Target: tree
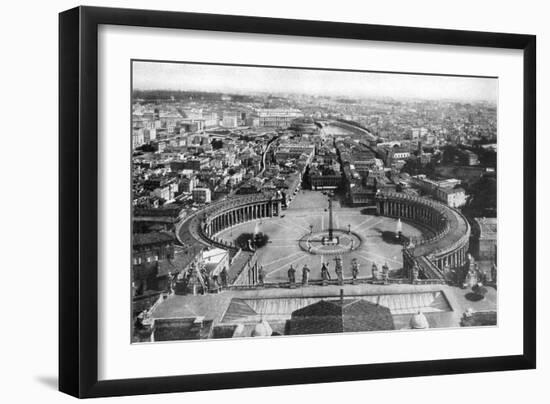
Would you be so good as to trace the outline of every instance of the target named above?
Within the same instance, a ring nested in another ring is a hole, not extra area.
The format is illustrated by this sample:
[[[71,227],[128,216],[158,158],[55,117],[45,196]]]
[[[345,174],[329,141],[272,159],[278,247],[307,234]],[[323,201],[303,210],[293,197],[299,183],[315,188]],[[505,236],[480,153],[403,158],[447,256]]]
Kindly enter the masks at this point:
[[[497,211],[497,182],[495,177],[484,176],[477,182],[467,189],[470,196],[469,200],[463,211],[468,217],[496,217]]]
[[[219,139],[213,139],[211,143],[212,147],[214,150],[221,149],[223,146],[223,140]]]
[[[243,249],[241,250],[250,251],[250,244],[254,249],[258,249],[264,246],[268,243],[269,239],[268,235],[261,232],[255,235],[252,233],[242,233],[235,239],[235,243],[237,247]]]
[[[254,241],[253,246],[254,244],[255,248],[260,248],[266,245],[269,239],[268,235],[265,234],[261,232],[254,236]]]
[[[448,164],[458,163],[459,164],[463,164],[465,159],[464,156],[462,152],[459,147],[453,146],[445,146],[443,149],[443,155],[442,159],[443,163]]]
[[[135,149],[144,152],[152,152],[156,151],[156,149],[153,145],[149,144],[145,144]]]

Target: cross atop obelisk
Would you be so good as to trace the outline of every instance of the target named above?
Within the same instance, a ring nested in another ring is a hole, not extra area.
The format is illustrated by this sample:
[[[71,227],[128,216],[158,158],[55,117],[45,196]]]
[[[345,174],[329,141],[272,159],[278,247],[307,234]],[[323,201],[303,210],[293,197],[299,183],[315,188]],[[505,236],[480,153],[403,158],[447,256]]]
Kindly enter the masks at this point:
[[[332,199],[333,198],[329,197],[329,223],[328,234],[328,238],[332,243],[333,237],[333,220],[332,203]]]

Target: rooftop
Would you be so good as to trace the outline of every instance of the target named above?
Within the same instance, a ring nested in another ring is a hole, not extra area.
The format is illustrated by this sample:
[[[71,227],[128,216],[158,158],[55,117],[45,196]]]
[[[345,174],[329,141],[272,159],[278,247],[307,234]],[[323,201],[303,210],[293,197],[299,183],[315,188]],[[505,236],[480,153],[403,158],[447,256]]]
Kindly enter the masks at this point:
[[[199,315],[218,324],[244,323],[257,322],[262,318],[270,322],[289,319],[292,313],[322,300],[339,302],[340,285],[330,285],[328,286],[311,286],[306,288],[286,289],[226,290],[218,294],[196,295],[171,295],[154,309],[152,314],[153,318],[172,318],[191,317]],[[431,327],[436,327],[440,324],[458,324],[460,316],[465,309],[460,310],[461,306],[478,308],[479,303],[472,303],[463,299],[458,307],[450,287],[442,285],[392,285],[360,285],[346,285],[345,292],[344,306],[353,301],[362,300],[376,306],[385,306],[395,318],[405,316],[405,324],[407,328],[411,315],[421,310],[430,320],[435,319]],[[493,297],[487,299],[479,308],[492,307]]]
[[[488,218],[482,217],[484,218],[476,218],[474,219],[478,226],[480,231],[480,238],[487,238],[496,237],[497,231],[497,218]]]
[[[133,233],[133,246],[141,246],[151,244],[161,243],[165,242],[166,243],[175,241],[175,237],[173,234],[165,232],[152,232],[148,233]]]
[[[155,341],[185,340],[194,339],[201,339],[208,338],[212,325],[212,321],[205,321],[200,317],[188,317],[190,318],[167,319],[159,319],[155,320],[153,333]]]
[[[217,263],[221,261],[228,253],[225,249],[217,248],[210,248],[212,249],[205,250],[203,253],[203,259],[205,262],[212,263]]]
[[[449,195],[461,193],[465,193],[465,191],[464,189],[459,187],[460,188],[440,188],[439,191],[445,194]]]
[[[289,334],[295,335],[300,334],[312,334],[342,332],[371,331],[378,330],[390,330],[395,329],[391,312],[389,308],[360,299],[344,299],[340,300],[323,300],[293,312],[288,326]]]
[[[255,253],[247,251],[240,250],[235,256],[232,260],[231,264],[228,270],[228,277],[227,281],[229,284],[233,283],[240,273],[244,267],[246,263],[250,261],[253,257]]]

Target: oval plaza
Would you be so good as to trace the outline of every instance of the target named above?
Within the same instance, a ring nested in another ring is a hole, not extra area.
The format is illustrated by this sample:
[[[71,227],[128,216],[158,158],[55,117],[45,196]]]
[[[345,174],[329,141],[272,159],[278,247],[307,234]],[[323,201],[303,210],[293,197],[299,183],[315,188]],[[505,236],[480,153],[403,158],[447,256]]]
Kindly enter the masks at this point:
[[[460,271],[466,266],[470,227],[467,221],[461,213],[438,202],[419,197],[415,197],[398,193],[379,193],[376,197],[376,215],[397,219],[421,230],[421,234],[409,238],[402,249],[403,270],[394,282],[406,281],[421,283],[425,281],[443,283],[456,281]],[[204,245],[220,247],[231,250],[234,255],[239,248],[230,240],[219,236],[223,231],[246,222],[261,222],[267,220],[276,220],[284,214],[281,197],[275,193],[264,193],[236,197],[213,204],[184,221],[179,229],[178,238],[188,233]],[[255,263],[254,271],[258,270],[262,263]],[[251,277],[257,280],[257,275]],[[392,283],[392,278],[386,280]],[[307,234],[306,228],[303,232]]]

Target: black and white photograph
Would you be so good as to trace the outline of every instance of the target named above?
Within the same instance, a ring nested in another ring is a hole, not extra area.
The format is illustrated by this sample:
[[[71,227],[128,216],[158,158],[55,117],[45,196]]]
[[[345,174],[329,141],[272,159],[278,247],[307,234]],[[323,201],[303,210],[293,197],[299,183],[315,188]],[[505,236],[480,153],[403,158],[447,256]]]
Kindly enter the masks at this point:
[[[543,2],[396,0],[384,2],[321,2],[232,0],[203,0],[199,2],[94,0],[85,5],[73,0],[8,2],[3,21],[2,107],[3,151],[3,310],[1,403],[73,404],[76,399],[108,399],[110,403],[331,404],[343,402],[449,404],[522,402],[528,397],[544,397],[550,374],[550,351],[543,342],[550,338],[550,271],[546,270],[545,247],[550,243],[547,175],[550,170],[550,113],[550,26]]]
[[[459,334],[466,327],[498,327],[497,158],[499,77],[250,65],[219,64],[179,61],[131,60],[131,202],[132,254],[128,277],[131,288],[131,343],[141,343],[228,338],[277,337],[332,333],[419,332],[448,328]]]

